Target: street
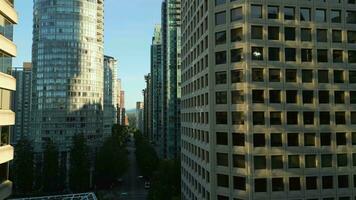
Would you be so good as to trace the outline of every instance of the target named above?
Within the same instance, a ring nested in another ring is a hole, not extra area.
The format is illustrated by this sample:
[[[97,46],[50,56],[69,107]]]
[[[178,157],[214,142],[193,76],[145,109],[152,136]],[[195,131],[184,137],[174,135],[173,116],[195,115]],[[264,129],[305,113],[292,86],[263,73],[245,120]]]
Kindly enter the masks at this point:
[[[119,190],[120,198],[118,199],[123,200],[146,200],[146,198],[148,190],[144,188],[144,180],[137,177],[140,176],[139,169],[136,162],[135,149],[135,143],[133,137],[130,137],[129,141],[127,144],[129,163],[129,168],[127,172],[123,177],[123,182]]]

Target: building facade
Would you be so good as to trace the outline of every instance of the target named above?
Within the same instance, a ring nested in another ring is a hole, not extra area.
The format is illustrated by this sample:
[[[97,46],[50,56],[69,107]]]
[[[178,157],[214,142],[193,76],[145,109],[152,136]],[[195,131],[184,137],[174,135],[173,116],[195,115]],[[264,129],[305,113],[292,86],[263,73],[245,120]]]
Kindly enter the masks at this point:
[[[162,4],[162,57],[162,110],[162,136],[163,140],[161,145],[163,146],[163,158],[176,158],[180,151],[180,109],[181,87],[181,13],[181,0],[165,0]]]
[[[151,74],[147,74],[145,77],[146,84],[146,88],[143,90],[144,102],[144,132],[143,132],[146,137],[150,139],[148,140],[153,140],[152,121],[152,83]]]
[[[11,194],[12,188],[12,183],[9,179],[9,162],[13,160],[14,150],[10,143],[10,138],[12,127],[15,123],[15,114],[12,110],[12,94],[16,89],[16,79],[11,75],[12,69],[12,58],[16,56],[17,52],[16,46],[13,41],[13,26],[18,23],[18,16],[14,6],[14,0],[0,0],[0,199],[5,199]]]
[[[127,127],[128,123],[126,123],[126,116],[127,118],[126,114],[125,101],[125,90],[124,92],[121,88],[120,93],[119,114],[120,115],[118,121],[119,119],[120,124]],[[121,80],[120,82],[120,88],[121,86]]]
[[[35,0],[34,5],[34,21],[32,54],[33,72],[33,106],[32,111],[33,115],[32,134],[36,140],[35,150],[40,151],[44,142],[51,140],[59,146],[62,157],[66,157],[65,153],[70,149],[71,139],[75,134],[84,134],[90,146],[99,146],[103,135],[103,124],[104,62],[103,50],[104,0],[93,1],[77,0],[70,1],[62,0],[53,1],[49,0]]]
[[[350,200],[356,198],[356,149],[356,2],[351,0],[327,0],[323,1],[295,0],[240,0],[234,1],[218,0],[212,1],[182,0],[182,157],[182,199],[213,199],[222,200],[235,199],[253,200],[262,199],[285,200],[289,199],[318,200]]]
[[[118,110],[117,105],[118,96],[117,69],[117,61],[115,58],[108,56],[104,56],[104,111],[103,115],[104,115],[103,121],[104,125],[103,132],[106,137],[111,135],[113,125],[117,123],[117,114]]]
[[[161,135],[162,136],[162,97],[162,48],[161,29],[161,25],[156,25],[154,29],[154,34],[152,39],[151,52],[151,89],[152,93],[151,97],[152,113],[152,139],[157,146],[160,146],[162,143]],[[160,155],[163,153],[159,152],[157,153]]]
[[[16,145],[18,141],[22,138],[30,138],[30,129],[31,117],[32,95],[32,63],[24,62],[22,68],[13,68],[12,74],[16,79],[16,91],[14,94],[13,104],[13,108],[16,114],[16,118],[11,140],[12,140],[12,144]]]
[[[141,134],[144,133],[144,103],[142,102],[137,102],[136,105],[136,127],[139,131],[140,129]]]

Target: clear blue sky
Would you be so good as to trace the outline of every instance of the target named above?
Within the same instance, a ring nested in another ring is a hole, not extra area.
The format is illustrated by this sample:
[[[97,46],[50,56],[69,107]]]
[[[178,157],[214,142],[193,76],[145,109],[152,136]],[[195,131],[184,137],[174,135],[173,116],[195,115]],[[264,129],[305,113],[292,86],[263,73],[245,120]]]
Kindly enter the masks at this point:
[[[150,62],[150,47],[154,26],[155,24],[160,23],[161,4],[162,0],[105,0],[105,54],[115,57],[119,60],[119,76],[122,80],[123,88],[126,93],[126,108],[130,109],[135,108],[136,101],[142,101],[142,90],[145,86],[144,75],[149,72]],[[14,60],[14,67],[20,67],[24,61],[31,61],[32,29],[32,16],[33,0],[17,0],[15,5],[20,17],[19,23],[15,28],[15,34],[14,38],[18,48],[18,56]]]

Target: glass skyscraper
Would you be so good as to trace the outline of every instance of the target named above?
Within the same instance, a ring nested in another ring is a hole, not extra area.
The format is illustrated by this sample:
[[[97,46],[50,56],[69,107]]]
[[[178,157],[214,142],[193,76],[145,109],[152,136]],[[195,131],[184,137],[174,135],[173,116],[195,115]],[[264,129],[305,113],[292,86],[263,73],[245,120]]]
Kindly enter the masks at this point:
[[[66,152],[70,146],[72,136],[76,134],[83,134],[88,139],[89,145],[99,145],[103,135],[103,94],[104,90],[103,51],[104,5],[104,0],[34,0],[34,14],[32,59],[33,67],[33,83],[32,134],[36,142],[35,149],[40,151],[44,142],[51,140],[57,144],[61,152]]]

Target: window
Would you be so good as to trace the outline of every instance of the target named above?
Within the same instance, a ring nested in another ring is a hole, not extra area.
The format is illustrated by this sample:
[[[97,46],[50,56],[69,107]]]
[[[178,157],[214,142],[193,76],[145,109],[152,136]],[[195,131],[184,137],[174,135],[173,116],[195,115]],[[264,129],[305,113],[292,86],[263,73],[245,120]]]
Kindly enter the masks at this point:
[[[309,190],[316,190],[317,188],[317,177],[313,176],[311,177],[306,177],[306,189]]]
[[[231,91],[231,103],[234,104],[243,104],[244,102],[244,92],[242,90],[239,90],[235,91]]]
[[[229,187],[229,176],[227,175],[221,174],[217,174],[217,185],[220,187]]]
[[[346,119],[345,112],[335,112],[335,121],[336,125],[342,125],[346,124]]]
[[[315,14],[315,21],[318,22],[326,22],[326,10],[324,9],[316,9]]]
[[[260,60],[263,60],[263,47],[251,47],[251,54],[252,60],[258,60],[256,61]]]
[[[298,146],[299,146],[299,134],[297,133],[288,133],[287,136],[287,142],[289,147]]]
[[[348,31],[347,33],[347,37],[348,43],[356,43],[356,31]]]
[[[268,50],[269,57],[269,61],[279,61],[280,59],[280,49],[275,47],[270,47]]]
[[[294,104],[298,102],[298,91],[294,90],[287,90],[286,93],[286,102],[289,103]]]
[[[290,177],[289,180],[289,190],[294,191],[296,191],[301,190],[301,186],[300,179],[299,177]]]
[[[313,90],[303,90],[303,104],[312,104],[314,99],[314,94]]]
[[[340,30],[332,30],[332,42],[335,43],[341,43],[342,41],[342,31]]]
[[[281,133],[271,133],[270,137],[271,139],[270,138],[271,142],[271,147],[279,147],[283,146],[282,135]]]
[[[323,176],[322,179],[322,185],[323,189],[332,189],[333,187],[333,176]]]
[[[356,63],[356,51],[353,50],[351,51],[352,50],[348,51],[348,62],[351,63]]]
[[[267,192],[267,179],[266,179],[260,178],[262,179],[255,179],[255,183],[254,186],[255,192]]]
[[[260,5],[251,5],[251,17],[257,19],[262,19],[262,6]]]
[[[317,61],[320,62],[328,62],[328,51],[324,49],[318,49],[317,52]]]
[[[243,49],[241,48],[237,49],[232,49],[231,52],[231,62],[241,62],[243,59]]]
[[[9,145],[10,143],[10,127],[8,126],[4,126],[0,127],[0,147],[2,146]],[[1,100],[0,102],[1,104]]]
[[[296,61],[296,49],[294,48],[285,48],[285,61]]]
[[[227,112],[216,112],[216,124],[227,124]]]
[[[345,102],[345,95],[344,91],[335,91],[334,94],[334,98],[335,104],[344,104]]]
[[[293,7],[285,7],[284,10],[284,19],[287,20],[294,20],[295,18],[295,8]]]
[[[303,113],[304,125],[313,125],[314,123],[314,112],[305,112]]]
[[[305,168],[316,168],[316,155],[305,155]]]
[[[310,8],[300,8],[300,21],[310,21],[311,19],[311,12]]]
[[[264,76],[263,69],[261,68],[253,68],[252,71],[252,81],[257,82],[263,82],[264,80]]]
[[[217,165],[220,166],[228,166],[229,161],[228,160],[228,154],[224,153],[218,153],[216,154],[217,160]]]
[[[356,112],[351,112],[351,124],[356,124]]]
[[[322,154],[321,157],[321,164],[322,168],[327,168],[332,167],[332,155],[330,154]]]
[[[220,52],[216,52],[215,55],[215,59],[216,65],[222,64],[226,64],[226,51],[222,51]]]
[[[226,84],[227,82],[226,72],[224,71],[220,72],[216,72],[215,74],[215,78],[216,80],[215,79],[216,84]]]
[[[333,23],[341,23],[341,10],[331,10],[330,16],[332,24]]]
[[[237,7],[239,8],[235,8],[231,10],[231,22],[238,21],[238,20],[242,20],[243,18],[242,7]]]
[[[251,39],[263,39],[263,27],[261,26],[251,26]]]
[[[232,70],[231,73],[231,83],[237,83],[244,82],[244,77],[243,70]]]
[[[346,11],[346,22],[350,24],[356,24],[356,11]]]
[[[234,176],[233,180],[234,184],[234,189],[238,190],[242,190],[245,191],[246,189],[246,178],[244,177],[240,177]]]
[[[216,135],[216,143],[219,145],[228,145],[228,137],[226,132],[217,132]]]
[[[329,83],[329,74],[328,70],[318,70],[318,83]]]
[[[263,133],[256,133],[258,134],[253,134],[253,141],[254,147],[265,147],[266,143],[265,136]]]
[[[330,113],[328,112],[321,112],[319,113],[320,125],[330,125]]]
[[[313,70],[302,70],[302,82],[305,83],[312,83],[313,81]]]
[[[337,154],[337,166],[340,167],[347,167],[348,163],[347,156],[347,154]]]
[[[225,44],[226,42],[226,31],[223,31],[215,33],[215,43],[216,45]]]
[[[327,29],[317,29],[317,42],[327,42],[328,40],[327,33]]]
[[[266,169],[266,157],[264,156],[254,156],[254,169],[257,170]]]
[[[279,40],[279,27],[269,26],[268,29],[268,40]]]
[[[288,158],[288,164],[289,168],[300,168],[300,162],[299,155],[289,155]]]
[[[243,125],[245,120],[244,117],[244,116],[243,112],[232,112],[232,124],[235,125]]]
[[[262,90],[253,90],[252,93],[253,103],[264,103],[264,91]]]
[[[233,145],[234,146],[245,146],[245,137],[243,133],[232,133]]]
[[[339,175],[338,178],[338,188],[348,188],[349,186],[349,182],[348,175]]]
[[[215,5],[221,5],[226,3],[226,0],[215,0]]]
[[[297,125],[298,123],[298,112],[287,112],[287,124],[290,125]]]
[[[256,125],[264,125],[265,123],[265,121],[264,112],[253,112],[253,124]]]
[[[283,178],[272,178],[272,191],[276,192],[279,191],[284,191],[284,185]]]
[[[272,82],[280,82],[280,70],[278,69],[269,69],[269,81]]]
[[[295,33],[295,28],[293,27],[286,27],[285,30],[285,40],[288,41],[295,41],[296,34]]]
[[[233,42],[242,41],[243,35],[243,33],[242,28],[234,28],[236,29],[231,29],[231,42]]]
[[[319,91],[319,104],[328,104],[330,102],[329,95],[329,91]]]
[[[352,132],[352,145],[355,146],[356,144],[356,132]],[[355,159],[355,161],[356,161],[356,160]]]
[[[283,156],[279,155],[274,155],[272,156],[271,157],[271,168],[274,169],[283,169]]]
[[[270,103],[281,103],[281,91],[279,90],[271,90],[270,89],[269,94]]]
[[[312,62],[312,49],[301,49],[301,61],[304,62]]]
[[[342,63],[343,61],[343,51],[341,50],[333,50],[333,62],[336,63]]]
[[[245,155],[238,155],[234,154],[233,157],[233,167],[240,168],[245,168]]]
[[[312,39],[311,29],[309,28],[302,28],[301,31],[301,41],[311,41]]]
[[[282,124],[281,113],[282,112],[270,112],[270,125],[280,125]]]
[[[284,81],[289,82],[297,82],[297,70],[293,69],[286,69],[285,74],[285,78],[286,80]]]
[[[268,19],[278,19],[279,17],[279,7],[277,6],[268,6]]]
[[[221,25],[226,23],[226,12],[224,11],[225,12],[220,12],[215,14],[215,25]]]
[[[339,133],[336,133],[336,142],[337,146],[345,146],[347,144],[346,133],[341,132],[337,132]]]
[[[323,146],[330,146],[331,144],[331,133],[320,133],[320,145]]]
[[[215,94],[216,100],[216,104],[227,104],[227,93],[225,92],[216,92]]]
[[[304,136],[304,146],[315,146],[315,137],[316,137],[315,133],[305,133]]]
[[[356,91],[350,91],[350,104],[356,104]]]
[[[351,71],[350,69],[349,74],[349,83],[354,84],[352,83],[356,83],[356,71]]]

